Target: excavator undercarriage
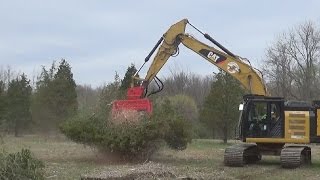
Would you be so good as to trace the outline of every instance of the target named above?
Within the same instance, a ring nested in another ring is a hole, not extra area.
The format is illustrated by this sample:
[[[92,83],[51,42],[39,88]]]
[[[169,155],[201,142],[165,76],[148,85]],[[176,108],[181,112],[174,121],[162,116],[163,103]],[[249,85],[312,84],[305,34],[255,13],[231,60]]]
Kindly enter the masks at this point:
[[[224,164],[228,166],[235,166],[240,167],[246,164],[254,163],[260,160],[261,160],[261,155],[258,148],[256,144],[237,144],[226,148],[225,150],[224,159]]]
[[[227,166],[237,167],[241,167],[247,164],[252,164],[257,162],[261,160],[263,155],[280,155],[280,160],[282,168],[296,168],[303,165],[311,164],[311,148],[307,146],[289,145],[282,148],[277,144],[271,144],[267,145],[269,150],[266,150],[263,146],[255,144],[247,144],[237,144],[229,147],[225,149],[224,160],[224,164]],[[276,153],[275,154],[276,150],[280,152],[280,154]],[[273,145],[274,145],[274,148],[269,148]]]
[[[311,164],[311,148],[307,146],[287,146],[282,149],[280,157],[281,166],[284,168],[295,168],[305,164]]]

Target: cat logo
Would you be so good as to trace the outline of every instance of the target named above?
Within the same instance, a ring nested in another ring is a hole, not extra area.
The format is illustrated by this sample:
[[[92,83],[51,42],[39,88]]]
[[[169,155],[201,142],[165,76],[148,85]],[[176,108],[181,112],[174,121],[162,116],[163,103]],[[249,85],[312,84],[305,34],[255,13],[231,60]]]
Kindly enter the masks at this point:
[[[215,54],[215,53],[210,51],[207,56],[208,58],[212,60],[216,63],[217,61],[220,57],[219,55]]]
[[[199,54],[200,54],[205,58],[209,60],[210,62],[218,64],[221,63],[227,59],[225,56],[219,53],[214,52],[208,49],[201,49],[200,51],[199,49]]]

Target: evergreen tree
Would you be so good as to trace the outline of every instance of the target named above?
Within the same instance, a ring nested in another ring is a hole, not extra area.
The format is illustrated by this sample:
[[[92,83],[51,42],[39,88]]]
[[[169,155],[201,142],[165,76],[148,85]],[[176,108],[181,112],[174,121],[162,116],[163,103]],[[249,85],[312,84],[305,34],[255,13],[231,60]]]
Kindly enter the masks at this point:
[[[51,67],[49,71],[47,70],[46,69],[43,65],[42,70],[42,71],[39,77],[38,76],[38,81],[36,82],[37,90],[43,90],[43,88],[48,88],[50,84],[50,83],[53,79],[55,68],[55,62],[53,62]]]
[[[222,71],[215,75],[215,80],[212,84],[210,92],[206,99],[202,110],[200,114],[201,119],[208,127],[212,129],[213,133],[217,130],[220,130],[223,137],[224,143],[226,143],[228,136],[232,135],[234,129],[238,119],[239,114],[238,107],[241,101],[244,90],[236,80],[230,75]]]
[[[76,88],[76,84],[73,78],[73,74],[71,71],[71,66],[67,63],[65,59],[61,59],[59,66],[52,82],[53,83],[52,90],[54,100],[52,100],[52,104],[56,114],[59,117],[60,121],[64,120],[69,117],[76,114],[78,107]]]
[[[122,95],[119,91],[121,81],[117,72],[115,74],[114,81],[104,86],[100,94],[99,99],[99,111],[103,113],[109,113],[111,106],[110,106],[114,100],[120,99],[122,98],[121,95]]]
[[[130,86],[131,88],[132,78],[135,74],[137,71],[137,70],[134,64],[130,64],[132,65],[128,67],[124,77],[122,81],[121,79],[121,83],[120,90],[125,91],[126,91]],[[134,85],[138,85],[138,82],[136,81],[135,80]],[[136,75],[136,77],[139,77],[139,75]]]
[[[54,131],[58,129],[59,123],[76,113],[78,106],[76,90],[76,84],[73,78],[73,75],[71,71],[71,66],[63,58],[60,62],[57,68],[54,62],[48,71],[44,66],[37,82],[37,88],[35,93],[33,102],[32,111],[34,117],[40,129],[46,131]]]
[[[56,118],[54,115],[54,111],[51,105],[51,101],[55,98],[52,97],[53,93],[51,92],[52,88],[52,83],[54,74],[55,64],[54,62],[49,70],[49,71],[44,67],[42,67],[42,71],[36,82],[36,90],[34,94],[33,93],[32,108],[32,116],[37,127],[41,129],[42,131],[47,132],[56,128]]]
[[[20,77],[13,80],[9,83],[7,94],[8,103],[7,118],[7,124],[9,128],[9,129],[14,131],[15,136],[19,135],[21,130],[26,128],[25,127],[32,122],[30,109],[31,101],[31,95],[32,89],[30,85],[30,80],[28,80],[24,73]]]
[[[4,81],[0,80],[0,127],[4,124],[6,112],[7,110],[7,106],[6,102],[7,100],[6,98],[5,85]]]

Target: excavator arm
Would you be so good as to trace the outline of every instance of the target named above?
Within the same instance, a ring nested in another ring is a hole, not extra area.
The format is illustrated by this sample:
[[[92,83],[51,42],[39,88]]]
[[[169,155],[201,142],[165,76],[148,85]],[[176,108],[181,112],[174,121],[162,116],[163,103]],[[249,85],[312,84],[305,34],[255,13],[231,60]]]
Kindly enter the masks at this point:
[[[164,34],[162,39],[162,43],[144,79],[144,84],[147,85],[150,81],[154,79],[157,74],[170,57],[178,51],[178,47],[181,43],[188,48],[198,54],[202,57],[207,60],[214,65],[223,70],[232,76],[240,82],[251,94],[262,95],[268,95],[267,90],[260,72],[255,69],[247,62],[246,62],[239,57],[234,55],[224,47],[217,42],[207,34],[204,34],[205,38],[206,38],[212,42],[220,48],[224,50],[224,52],[219,50],[204,43],[196,39],[190,35],[185,33],[186,25],[189,23],[187,19],[184,19],[171,26],[168,31]],[[147,62],[150,56],[153,52],[152,51],[146,59]]]
[[[168,60],[170,57],[175,55],[179,50],[179,45],[182,44],[208,61],[232,76],[240,82],[244,88],[250,91],[251,94],[260,95],[269,95],[268,93],[261,74],[251,66],[249,61],[245,61],[241,58],[235,55],[212,38],[207,34],[202,33],[201,31],[189,23],[187,19],[183,19],[170,27],[167,32],[163,35],[145,59],[145,64],[150,58],[156,50],[158,48],[156,55],[155,55],[146,75],[143,79],[134,77],[134,80],[142,81],[141,86],[137,87],[128,88],[128,100],[119,100],[114,102],[113,107],[114,111],[130,109],[135,109],[133,110],[152,112],[152,107],[151,102],[145,97],[147,93],[145,92],[152,80],[157,79],[156,75]],[[222,50],[210,46],[196,39],[185,32],[187,24],[189,24],[205,36],[204,37]],[[137,73],[141,70],[141,67]]]

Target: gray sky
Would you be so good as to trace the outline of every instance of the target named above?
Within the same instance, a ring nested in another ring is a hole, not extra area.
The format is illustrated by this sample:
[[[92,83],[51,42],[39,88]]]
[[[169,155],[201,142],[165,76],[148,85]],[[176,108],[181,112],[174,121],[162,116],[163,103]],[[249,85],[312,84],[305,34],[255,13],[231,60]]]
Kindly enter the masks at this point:
[[[196,1],[150,0],[141,1],[123,0],[112,1],[94,0],[87,1],[75,0],[53,0],[49,1],[37,0],[12,0],[8,1],[0,0],[0,66],[4,67],[9,66],[17,71],[27,73],[29,78],[38,73],[42,65],[49,67],[52,62],[64,58],[71,64],[75,79],[77,83],[99,86],[106,82],[112,81],[116,70],[122,77],[128,65],[132,62],[138,67],[143,63],[145,57],[168,27],[183,18],[188,18],[190,22],[209,34],[234,53],[251,60],[254,65],[259,68],[264,57],[266,48],[271,44],[278,34],[308,19],[320,23],[320,1],[314,0],[263,0],[200,0]],[[209,74],[217,69],[199,56],[184,48],[180,48],[180,56],[170,59],[160,73],[160,77],[167,76],[172,69],[184,70],[203,75]],[[201,36],[194,31],[189,32],[203,41]],[[141,76],[144,76],[148,66],[143,69]]]

